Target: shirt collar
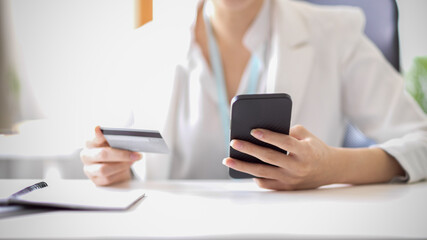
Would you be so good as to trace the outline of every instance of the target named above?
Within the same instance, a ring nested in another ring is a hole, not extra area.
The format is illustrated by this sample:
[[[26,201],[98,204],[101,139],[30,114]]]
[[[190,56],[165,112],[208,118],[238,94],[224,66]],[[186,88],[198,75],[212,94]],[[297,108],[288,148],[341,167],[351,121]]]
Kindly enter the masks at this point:
[[[263,53],[265,45],[269,39],[270,33],[270,0],[265,0],[257,16],[254,21],[250,27],[247,31],[243,39],[243,43],[248,49],[252,53],[258,55],[259,59],[264,60]]]

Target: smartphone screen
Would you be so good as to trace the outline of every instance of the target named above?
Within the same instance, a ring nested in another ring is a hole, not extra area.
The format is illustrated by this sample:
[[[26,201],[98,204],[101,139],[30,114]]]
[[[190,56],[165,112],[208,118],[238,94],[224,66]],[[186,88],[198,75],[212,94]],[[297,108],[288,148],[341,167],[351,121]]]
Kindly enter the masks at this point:
[[[284,93],[276,93],[272,94],[251,94],[239,95],[233,98],[231,108],[231,124],[230,141],[233,139],[238,139],[247,141],[261,146],[270,148],[286,154],[286,151],[270,144],[261,141],[253,137],[250,133],[252,129],[261,128],[285,134],[289,134],[292,105],[292,101],[289,95]],[[238,151],[230,147],[230,157],[240,160],[255,163],[259,163],[268,164],[255,157]],[[229,168],[229,175],[233,178],[253,178],[254,176]]]

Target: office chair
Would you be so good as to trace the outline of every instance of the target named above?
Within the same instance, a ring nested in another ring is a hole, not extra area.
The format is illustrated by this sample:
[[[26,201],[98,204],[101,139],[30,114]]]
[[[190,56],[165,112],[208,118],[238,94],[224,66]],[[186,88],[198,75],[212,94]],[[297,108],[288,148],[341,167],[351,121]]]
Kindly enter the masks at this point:
[[[400,71],[400,56],[399,47],[398,24],[398,7],[395,0],[316,0],[304,0],[308,2],[320,5],[338,5],[355,6],[361,8],[365,14],[366,20],[365,33],[370,40],[374,42],[381,51],[385,57],[397,71]],[[365,136],[354,126],[350,123],[347,127],[345,138],[343,143],[343,147],[366,147],[376,143]]]

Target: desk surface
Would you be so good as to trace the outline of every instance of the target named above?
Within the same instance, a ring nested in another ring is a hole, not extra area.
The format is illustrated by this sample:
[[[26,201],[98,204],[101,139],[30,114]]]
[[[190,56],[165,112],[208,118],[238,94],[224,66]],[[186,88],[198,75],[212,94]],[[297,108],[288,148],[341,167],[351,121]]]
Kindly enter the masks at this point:
[[[231,180],[222,181],[190,181],[134,182],[124,183],[114,187],[121,188],[141,188],[146,190],[146,197],[130,209],[123,212],[85,211],[66,211],[32,212],[18,216],[8,217],[0,216],[0,238],[90,238],[99,237],[118,238],[122,237],[148,239],[159,238],[163,239],[176,238],[186,239],[191,238],[198,239],[202,238],[215,239],[222,238],[245,239],[322,238],[427,238],[427,182],[405,185],[396,185],[392,184],[349,187],[330,187],[307,191],[285,192],[276,192],[260,189],[250,180],[239,181]],[[5,197],[20,188],[35,182],[35,180],[0,180],[0,197]],[[92,184],[87,180],[66,180],[67,184],[72,183],[78,185]]]

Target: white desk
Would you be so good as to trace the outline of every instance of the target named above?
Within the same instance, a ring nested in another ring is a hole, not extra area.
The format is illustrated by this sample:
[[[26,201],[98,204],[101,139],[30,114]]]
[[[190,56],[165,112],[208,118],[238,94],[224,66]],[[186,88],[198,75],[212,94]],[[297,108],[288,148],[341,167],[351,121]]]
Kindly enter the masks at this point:
[[[427,182],[407,185],[377,185],[320,189],[308,191],[286,192],[273,192],[260,189],[251,181],[194,181],[134,182],[121,184],[115,187],[142,188],[146,190],[146,197],[130,209],[124,212],[64,211],[55,211],[17,216],[0,219],[0,238],[92,238],[96,237],[150,239],[156,238],[167,239],[171,238],[194,239],[206,238],[213,239],[223,238],[246,239],[318,238],[427,238]],[[24,180],[0,180],[0,197],[7,196],[18,189],[36,181]],[[77,184],[91,184],[86,180],[67,180]]]

